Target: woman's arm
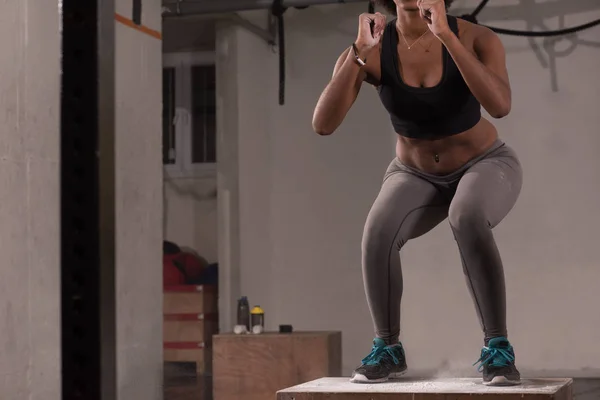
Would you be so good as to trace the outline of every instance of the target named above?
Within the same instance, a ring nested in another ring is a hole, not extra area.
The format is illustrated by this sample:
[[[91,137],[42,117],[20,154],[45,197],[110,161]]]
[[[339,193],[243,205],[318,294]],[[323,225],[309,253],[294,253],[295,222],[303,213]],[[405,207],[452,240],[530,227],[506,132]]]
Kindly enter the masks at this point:
[[[473,25],[475,30],[474,49],[477,56],[473,54],[462,44],[457,36],[451,31],[446,32],[438,37],[446,47],[453,58],[470,90],[487,112],[494,118],[501,118],[507,115],[511,109],[511,89],[506,65],[504,45],[495,33],[487,28]]]
[[[318,100],[313,116],[313,128],[319,135],[330,135],[339,127],[357,97],[363,82],[367,77],[367,72],[358,62],[352,49],[348,48],[337,60],[332,78]],[[359,16],[359,23],[358,36],[355,43],[358,58],[365,62],[375,56],[375,50],[383,34],[386,24],[386,17],[380,13],[371,14],[364,13]]]
[[[356,61],[353,52],[349,47],[341,55],[338,59],[335,66],[332,78],[322,93],[318,101],[314,111],[312,123],[314,131],[321,135],[330,135],[337,129],[342,122],[358,96],[362,83],[366,77],[366,73]]]

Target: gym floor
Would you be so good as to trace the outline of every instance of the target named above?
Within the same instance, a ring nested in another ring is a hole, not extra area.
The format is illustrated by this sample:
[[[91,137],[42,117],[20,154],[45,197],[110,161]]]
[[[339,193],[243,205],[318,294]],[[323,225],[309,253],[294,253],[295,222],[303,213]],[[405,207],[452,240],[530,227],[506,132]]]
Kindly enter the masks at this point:
[[[195,368],[192,367],[188,368],[166,364],[164,371],[164,400],[212,400],[212,380],[210,376],[206,376],[198,377],[195,372]]]

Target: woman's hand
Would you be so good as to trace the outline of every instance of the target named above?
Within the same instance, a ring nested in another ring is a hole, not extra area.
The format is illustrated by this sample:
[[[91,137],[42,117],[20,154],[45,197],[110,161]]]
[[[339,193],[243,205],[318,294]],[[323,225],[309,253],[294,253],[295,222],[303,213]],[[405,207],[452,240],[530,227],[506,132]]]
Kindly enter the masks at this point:
[[[418,6],[420,10],[421,17],[426,21],[431,32],[439,39],[450,32],[450,30],[447,19],[445,0],[418,0]]]
[[[379,42],[386,26],[386,17],[379,12],[374,14],[364,13],[359,16],[359,23],[358,36],[355,43],[360,52],[365,52],[376,46]],[[373,28],[371,32],[371,25],[373,25]]]

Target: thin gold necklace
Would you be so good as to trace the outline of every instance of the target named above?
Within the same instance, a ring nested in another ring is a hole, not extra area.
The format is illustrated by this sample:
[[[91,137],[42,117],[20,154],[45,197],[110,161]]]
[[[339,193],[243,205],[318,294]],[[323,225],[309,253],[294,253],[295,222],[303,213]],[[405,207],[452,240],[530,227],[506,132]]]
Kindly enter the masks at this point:
[[[425,50],[425,52],[430,52],[430,50],[433,44],[433,40],[432,43],[431,41],[427,47],[426,48],[424,44],[422,43],[424,42],[419,43]]]
[[[411,44],[409,46],[409,44],[401,29],[399,27],[398,31],[399,30],[402,37],[409,50],[416,44],[425,36],[431,31],[428,29],[417,39]]]

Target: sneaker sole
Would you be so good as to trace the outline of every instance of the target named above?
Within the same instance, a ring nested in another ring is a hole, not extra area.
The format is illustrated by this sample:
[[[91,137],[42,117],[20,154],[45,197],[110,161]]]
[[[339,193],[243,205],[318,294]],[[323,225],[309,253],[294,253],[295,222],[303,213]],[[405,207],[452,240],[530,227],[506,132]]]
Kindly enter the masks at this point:
[[[357,374],[353,376],[350,380],[351,383],[384,383],[392,379],[397,379],[403,376],[407,372],[405,369],[404,371],[393,373],[388,376],[388,377],[377,379],[369,379],[365,376],[361,374]]]
[[[491,381],[487,382],[483,382],[484,385],[489,386],[514,386],[519,385],[522,383],[519,381],[509,380],[509,379],[503,376],[495,376]]]

